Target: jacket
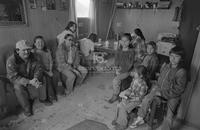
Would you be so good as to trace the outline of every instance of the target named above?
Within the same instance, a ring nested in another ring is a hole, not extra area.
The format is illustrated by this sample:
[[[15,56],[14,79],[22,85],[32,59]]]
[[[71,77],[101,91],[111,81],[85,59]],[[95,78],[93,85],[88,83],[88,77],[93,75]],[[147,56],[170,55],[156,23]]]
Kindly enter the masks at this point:
[[[177,67],[178,68],[172,68],[170,63],[166,65],[161,68],[161,70],[160,75],[158,79],[158,84],[162,97],[169,100],[169,99],[180,98],[184,91],[186,86],[187,80],[187,74],[185,69]]]
[[[26,63],[20,58],[16,52],[14,54],[9,57],[6,64],[7,76],[10,81],[14,84],[17,84],[26,86],[29,82],[29,80],[34,79],[32,78],[37,78],[39,80],[41,79],[42,73],[43,72],[42,68],[40,64],[33,55],[32,52],[30,55],[27,63]]]
[[[130,71],[133,67],[135,60],[135,54],[133,50],[124,51],[120,50],[118,50],[115,55],[115,66],[120,68],[120,73],[125,73]]]
[[[68,61],[68,54],[70,50],[69,49],[65,44],[66,43],[62,43],[62,44],[58,46],[56,53],[56,65],[58,70],[61,71],[65,69],[70,69],[70,67],[77,68],[79,66],[80,60],[79,51],[76,46],[72,46],[72,64],[69,64]]]

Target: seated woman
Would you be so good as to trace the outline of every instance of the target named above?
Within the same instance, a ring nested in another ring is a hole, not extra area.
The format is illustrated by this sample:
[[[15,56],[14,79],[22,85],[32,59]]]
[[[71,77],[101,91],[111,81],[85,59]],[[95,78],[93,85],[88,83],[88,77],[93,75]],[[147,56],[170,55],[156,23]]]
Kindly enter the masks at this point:
[[[155,74],[157,70],[159,65],[159,61],[156,51],[156,43],[152,41],[151,40],[148,44],[147,42],[147,56],[146,54],[141,64],[145,66],[146,68],[147,66],[148,75],[151,80],[155,80]]]
[[[129,73],[133,66],[134,62],[134,51],[130,49],[129,50],[129,46],[131,39],[131,37],[129,33],[126,33],[122,36],[121,41],[122,49],[120,49],[116,52],[115,59],[115,65],[117,69],[116,70],[116,76],[113,80],[113,94],[110,100],[107,102],[112,103],[116,101],[117,101],[120,92],[121,84],[122,80],[127,78],[129,75]]]
[[[52,102],[53,100],[57,101],[57,99],[55,87],[53,80],[53,61],[50,50],[48,49],[47,49],[45,41],[43,37],[44,36],[36,36],[34,39],[33,49],[34,49],[36,56],[38,60],[41,64],[43,68],[43,72],[44,72],[43,74],[45,82],[45,84],[47,88],[47,91],[48,97]]]
[[[93,33],[92,33],[86,38],[84,38],[80,40],[80,49],[83,55],[84,64],[87,66],[91,66],[93,61],[93,55],[95,42],[99,41],[98,40],[97,34]]]
[[[183,49],[177,46],[171,49],[169,57],[170,63],[168,64],[164,64],[161,69],[160,72],[160,74],[157,83],[152,86],[152,88],[151,92],[147,95],[145,97],[138,112],[138,116],[136,121],[131,125],[131,127],[135,127],[145,122],[143,120],[147,113],[147,110],[149,102],[151,101],[153,97],[157,95],[162,97],[166,99],[168,102],[168,110],[167,115],[165,120],[167,123],[167,127],[169,128],[164,128],[164,130],[167,130],[171,128],[172,126],[173,119],[175,115],[179,104],[181,100],[181,96],[183,93],[185,89],[187,81],[187,76],[186,71],[184,68],[184,53]]]
[[[117,112],[116,112],[114,121],[111,123],[116,126],[117,130],[123,130],[127,127],[128,123],[128,113],[129,113],[135,108],[140,105],[143,99],[147,92],[148,86],[147,87],[148,82],[147,75],[147,71],[145,67],[141,65],[133,69],[132,73],[131,71],[131,76],[133,76],[132,82],[129,88],[126,90],[120,93],[120,97],[122,97],[122,102],[119,103],[117,107]]]
[[[73,90],[74,84],[76,80],[77,85],[78,84],[82,84],[88,72],[87,69],[80,65],[80,61],[79,52],[76,46],[75,46],[73,41],[74,39],[73,35],[69,34],[68,34],[64,37],[65,41],[65,42],[58,46],[56,53],[56,57],[57,67],[58,71],[61,73],[62,77],[65,81],[65,86],[67,86],[66,94],[68,94],[72,92]]]

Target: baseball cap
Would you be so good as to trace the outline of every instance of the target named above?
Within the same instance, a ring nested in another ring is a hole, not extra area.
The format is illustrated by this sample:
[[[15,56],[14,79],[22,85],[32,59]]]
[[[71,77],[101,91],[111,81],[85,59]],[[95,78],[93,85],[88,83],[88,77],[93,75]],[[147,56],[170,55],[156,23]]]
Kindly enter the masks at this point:
[[[27,49],[31,49],[32,47],[30,43],[26,40],[21,40],[17,42],[16,45],[16,49],[21,49],[19,50]]]

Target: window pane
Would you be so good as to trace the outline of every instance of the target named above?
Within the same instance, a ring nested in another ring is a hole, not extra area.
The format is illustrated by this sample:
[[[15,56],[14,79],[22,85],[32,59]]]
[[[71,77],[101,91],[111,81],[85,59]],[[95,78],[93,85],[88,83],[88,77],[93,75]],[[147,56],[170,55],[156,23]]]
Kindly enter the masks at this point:
[[[90,0],[77,0],[76,11],[77,9],[77,17],[89,17],[89,10]]]

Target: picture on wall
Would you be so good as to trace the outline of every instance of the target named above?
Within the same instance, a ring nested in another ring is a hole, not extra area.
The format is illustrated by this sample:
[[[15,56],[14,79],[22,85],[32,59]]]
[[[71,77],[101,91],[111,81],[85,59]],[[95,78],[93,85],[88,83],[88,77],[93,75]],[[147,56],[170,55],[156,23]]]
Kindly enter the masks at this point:
[[[56,8],[56,4],[55,0],[46,0],[46,6],[47,10],[55,10]]]
[[[25,0],[0,0],[0,26],[15,25],[27,24],[26,8],[25,4]]]
[[[71,1],[67,0],[60,0],[60,9],[63,10],[67,10],[69,7],[69,2]]]
[[[37,5],[36,0],[29,0],[31,10],[32,9],[36,9],[37,7]]]

